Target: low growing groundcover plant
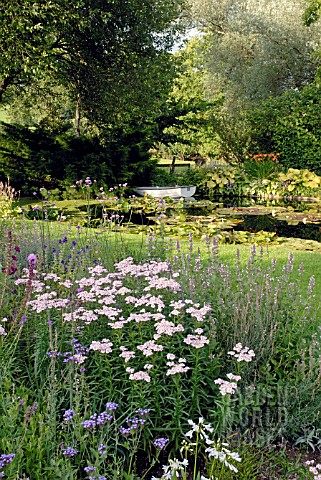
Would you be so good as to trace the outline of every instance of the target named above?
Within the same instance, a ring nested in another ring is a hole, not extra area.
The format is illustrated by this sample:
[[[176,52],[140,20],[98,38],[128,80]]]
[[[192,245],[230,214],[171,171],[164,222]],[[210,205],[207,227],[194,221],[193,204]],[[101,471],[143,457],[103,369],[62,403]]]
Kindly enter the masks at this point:
[[[42,249],[24,252],[24,240],[17,231],[9,230],[1,275],[0,370],[0,476],[12,479],[155,479],[159,478],[208,479],[261,478],[260,451],[280,441],[293,443],[320,429],[320,365],[319,327],[313,293],[313,277],[304,296],[301,289],[299,276],[293,281],[293,257],[289,256],[281,274],[277,274],[275,260],[267,267],[260,261],[262,253],[252,246],[247,265],[242,266],[237,255],[233,265],[228,266],[221,262],[216,240],[207,238],[203,255],[196,249],[190,236],[188,252],[182,252],[178,242],[174,255],[167,258],[165,250],[158,250],[156,238],[150,237],[145,257],[139,261],[129,256],[111,264],[107,260],[108,250],[97,248],[93,261],[90,247],[78,250],[69,244],[68,258],[58,264],[53,256],[44,257]],[[313,478],[314,473],[293,466],[300,478]],[[61,238],[62,247],[69,242]]]

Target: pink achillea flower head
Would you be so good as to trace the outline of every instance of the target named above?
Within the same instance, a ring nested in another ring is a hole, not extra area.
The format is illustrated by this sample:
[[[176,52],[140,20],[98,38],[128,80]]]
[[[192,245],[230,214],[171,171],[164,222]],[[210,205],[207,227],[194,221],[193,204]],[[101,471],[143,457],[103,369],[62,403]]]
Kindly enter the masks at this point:
[[[234,394],[237,388],[237,383],[235,382],[229,382],[219,378],[215,380],[214,383],[219,385],[219,389],[221,394],[224,396],[227,394]]]
[[[145,381],[149,383],[151,380],[151,379],[148,373],[144,371],[137,371],[139,372],[132,373],[130,374],[129,379],[132,380],[141,380]]]
[[[176,364],[173,362],[167,362],[166,365],[170,367],[167,371],[165,376],[169,376],[174,375],[177,373],[183,373],[189,370],[191,368],[185,365],[186,360],[182,358],[180,358],[179,361],[180,362]]]
[[[170,353],[169,352],[166,356],[167,360],[170,360],[171,361],[175,359],[176,357],[174,354]]]
[[[198,349],[203,347],[205,344],[209,344],[209,339],[203,335],[189,335],[182,341],[187,344],[193,346],[193,347]]]
[[[2,325],[0,325],[0,336],[6,336],[7,334],[7,333]]]
[[[127,363],[131,358],[135,358],[135,353],[136,352],[127,350],[127,347],[120,347],[120,348],[122,351],[122,353],[118,356],[124,358],[125,362]]]
[[[102,353],[111,353],[113,344],[110,340],[105,338],[100,341],[92,341],[92,342],[89,348],[90,350],[99,351]]]
[[[241,343],[238,343],[233,349],[232,351],[227,352],[227,354],[233,356],[237,361],[238,362],[244,361],[248,363],[252,361],[253,357],[255,357],[255,355],[254,351],[249,349],[249,347],[243,347]]]

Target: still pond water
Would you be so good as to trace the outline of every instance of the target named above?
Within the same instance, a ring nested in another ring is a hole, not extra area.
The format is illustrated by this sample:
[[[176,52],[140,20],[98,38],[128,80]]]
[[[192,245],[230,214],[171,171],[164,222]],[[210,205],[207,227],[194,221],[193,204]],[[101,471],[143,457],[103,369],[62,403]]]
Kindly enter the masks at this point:
[[[214,215],[220,218],[224,218],[236,221],[232,228],[236,231],[246,231],[255,233],[260,231],[275,232],[278,237],[289,237],[312,240],[321,242],[321,202],[304,202],[264,201],[257,202],[252,199],[232,198],[224,199],[220,198],[213,201],[215,208],[210,208],[202,207],[202,203],[196,201],[194,205],[190,203],[187,207],[186,211],[188,215],[197,219],[203,216]]]

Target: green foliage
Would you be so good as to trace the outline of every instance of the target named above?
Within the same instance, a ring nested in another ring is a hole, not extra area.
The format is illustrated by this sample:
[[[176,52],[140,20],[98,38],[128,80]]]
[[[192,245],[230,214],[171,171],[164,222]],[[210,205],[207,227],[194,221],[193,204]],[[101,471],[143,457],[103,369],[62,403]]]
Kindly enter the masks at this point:
[[[193,20],[199,23],[206,34],[204,38],[207,47],[203,56],[204,64],[209,73],[208,83],[213,93],[223,91],[225,98],[225,105],[232,116],[236,108],[244,109],[250,104],[261,103],[262,99],[278,95],[290,88],[301,87],[315,75],[316,65],[313,56],[313,52],[320,38],[320,31],[317,25],[312,25],[309,29],[304,26],[302,16],[303,10],[306,5],[303,0],[281,0],[277,2],[254,0],[249,0],[240,4],[237,0],[228,1],[224,0],[190,0]]]
[[[319,20],[321,11],[321,4],[320,0],[308,0],[308,5],[305,10],[303,18],[306,25],[309,26]]]
[[[253,160],[248,160],[243,162],[243,167],[245,174],[250,178],[248,179],[262,180],[274,175],[277,171],[277,166],[275,162],[270,160],[257,161]]]
[[[173,186],[178,184],[178,180],[175,174],[170,173],[167,169],[158,167],[155,167],[151,172],[150,177],[150,181],[147,185],[158,186]]]
[[[6,99],[10,102],[10,95],[22,93],[21,85],[25,86],[36,84],[40,77],[51,77],[67,88],[74,101],[78,98],[89,115],[95,113],[97,121],[99,102],[103,100],[102,109],[109,112],[109,116],[117,116],[122,109],[129,113],[128,105],[134,110],[139,108],[139,100],[146,106],[153,94],[140,98],[143,90],[148,88],[152,82],[157,81],[157,73],[164,71],[164,63],[168,64],[166,50],[172,46],[176,32],[179,28],[178,23],[173,23],[181,13],[182,3],[178,1],[151,2],[147,4],[139,0],[127,2],[105,2],[77,0],[73,2],[54,0],[46,5],[41,1],[20,0],[12,4],[2,1],[1,18],[1,56],[3,60],[0,70],[0,101],[6,94]]]
[[[167,158],[172,161],[174,159],[182,161],[196,156],[204,160],[216,155],[218,151],[218,140],[215,127],[212,120],[212,116],[219,108],[222,102],[219,94],[212,102],[208,100],[205,83],[205,70],[199,59],[200,55],[203,50],[203,43],[195,36],[186,44],[185,48],[174,55],[177,66],[177,73],[166,101],[166,106],[161,116],[157,120],[159,131],[158,142],[155,146],[155,151],[160,158]]]
[[[313,172],[311,172],[307,169],[301,170],[291,168],[285,173],[279,173],[279,179],[282,183],[288,192],[294,192],[298,194],[298,192],[304,190],[304,187],[307,191],[316,189],[320,190],[321,184],[321,178]]]
[[[271,99],[264,103],[261,107],[250,114],[249,119],[252,127],[250,151],[255,153],[260,150],[265,153],[278,152],[280,165],[286,168],[306,168],[320,173],[321,146],[320,148],[321,128],[320,87],[317,83],[305,86],[302,90],[292,90],[275,99]]]
[[[210,196],[217,194],[236,194],[236,195],[240,193],[239,188],[240,184],[244,183],[245,178],[240,169],[236,167],[223,167],[221,168],[217,168],[207,173],[207,178],[204,182],[208,190]]]
[[[0,138],[0,170],[3,178],[9,177],[16,189],[24,189],[24,196],[35,187],[55,188],[63,183],[70,184],[83,177],[89,176],[111,186],[116,182],[130,181],[134,184],[144,184],[148,179],[149,171],[155,162],[150,160],[148,151],[151,145],[151,141],[144,130],[133,127],[125,132],[114,130],[109,142],[104,142],[97,136],[75,137],[67,131],[67,127],[57,130],[48,129],[41,126],[33,127],[27,127],[2,123]]]

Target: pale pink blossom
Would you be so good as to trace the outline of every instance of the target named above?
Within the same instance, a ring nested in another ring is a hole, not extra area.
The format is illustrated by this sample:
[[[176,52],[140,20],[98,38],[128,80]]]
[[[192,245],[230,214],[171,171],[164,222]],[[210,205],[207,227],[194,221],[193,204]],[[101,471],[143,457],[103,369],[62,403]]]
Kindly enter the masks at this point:
[[[130,351],[126,349],[127,350],[123,350],[119,357],[124,358],[125,362],[127,363],[130,359],[135,358],[135,353],[134,351]]]
[[[241,379],[241,376],[232,374],[233,373],[228,373],[226,376],[230,379],[228,380],[233,380],[237,382],[238,381]]]
[[[107,271],[104,267],[100,265],[96,265],[95,267],[89,267],[88,270],[92,277],[93,276],[100,276],[104,273],[107,273]]]
[[[102,353],[111,353],[113,344],[109,339],[108,339],[105,338],[100,341],[92,341],[92,342],[89,348],[90,350],[99,351]]]
[[[193,347],[198,349],[203,347],[205,344],[209,344],[209,339],[206,337],[202,335],[189,335],[182,341],[187,344],[193,346]]]
[[[122,312],[122,310],[117,308],[105,305],[102,305],[104,306],[100,309],[95,309],[95,312],[96,314],[105,316],[110,319],[113,320]]]
[[[219,389],[221,394],[224,396],[227,394],[234,394],[237,388],[237,383],[235,382],[229,382],[219,378],[215,380],[214,383],[219,385]]]
[[[84,362],[88,357],[84,355],[80,354],[76,354],[74,355],[73,356],[73,360],[78,364],[83,364]]]
[[[167,289],[175,292],[179,292],[181,289],[181,285],[173,279],[169,279],[165,277],[154,277],[149,280],[149,285],[144,288],[144,291],[149,291],[153,288],[157,290],[162,289]]]
[[[184,331],[184,327],[180,324],[176,326],[174,323],[164,319],[160,321],[162,322],[155,323],[155,328],[157,332],[158,336],[164,334],[169,336],[173,336],[175,333]]]
[[[7,333],[2,325],[0,325],[0,336],[6,336],[7,334]]]
[[[67,288],[71,288],[73,285],[73,283],[68,279],[64,280],[66,281],[60,282],[59,281],[59,285],[63,286]]]
[[[132,373],[130,374],[129,379],[132,380],[144,380],[142,381],[150,382],[151,378],[147,372],[143,371],[138,371],[134,373]]]
[[[50,280],[54,281],[55,282],[59,282],[57,281],[61,280],[61,276],[60,278],[57,274],[53,273],[49,273],[45,274],[46,273],[42,274],[45,281]]]
[[[185,311],[188,313],[198,321],[200,321],[198,322],[204,321],[204,317],[209,313],[210,313],[212,309],[211,308],[209,305],[205,305],[201,308],[196,307],[196,305],[200,306],[198,305],[200,304],[195,304],[194,307],[190,307]]]
[[[177,373],[183,373],[189,370],[190,368],[184,364],[183,363],[179,363],[177,364],[171,365],[171,368],[168,369],[166,373],[167,376],[174,375]]]
[[[196,327],[195,332],[197,335],[201,335],[203,333],[203,329],[201,328],[197,328]]]
[[[253,357],[255,357],[255,355],[254,351],[249,349],[249,347],[243,347],[241,343],[238,343],[233,349],[232,351],[227,352],[227,354],[233,356],[237,361],[238,362],[244,361],[248,363],[252,361]]]
[[[164,347],[162,345],[156,344],[154,340],[149,340],[151,341],[146,341],[144,344],[140,345],[137,346],[137,349],[141,350],[145,356],[150,356],[154,354],[154,352],[158,352],[163,350]]]
[[[170,353],[169,352],[166,356],[167,359],[170,360],[170,361],[175,359],[176,357],[174,354]]]

